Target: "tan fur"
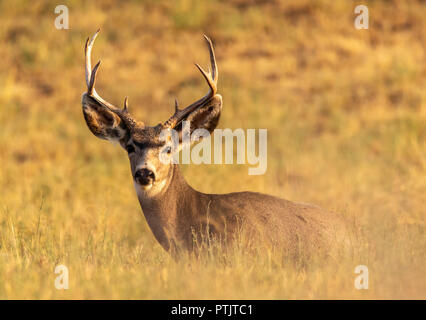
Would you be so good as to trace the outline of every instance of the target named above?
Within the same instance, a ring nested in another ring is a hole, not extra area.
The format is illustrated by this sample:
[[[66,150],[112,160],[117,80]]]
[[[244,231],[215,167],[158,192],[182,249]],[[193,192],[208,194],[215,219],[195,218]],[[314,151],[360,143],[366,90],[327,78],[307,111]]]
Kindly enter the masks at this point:
[[[180,172],[178,165],[172,165],[166,187],[162,193],[152,197],[144,196],[143,192],[138,192],[138,198],[146,219],[154,235],[164,249],[169,251],[194,250],[194,240],[206,238],[206,230],[210,230],[208,236],[230,243],[236,240],[240,232],[245,232],[255,244],[269,245],[287,252],[293,256],[314,252],[326,248],[331,249],[345,241],[345,228],[338,216],[313,205],[296,203],[268,195],[251,192],[244,192],[225,194],[206,194],[196,191],[187,184]]]

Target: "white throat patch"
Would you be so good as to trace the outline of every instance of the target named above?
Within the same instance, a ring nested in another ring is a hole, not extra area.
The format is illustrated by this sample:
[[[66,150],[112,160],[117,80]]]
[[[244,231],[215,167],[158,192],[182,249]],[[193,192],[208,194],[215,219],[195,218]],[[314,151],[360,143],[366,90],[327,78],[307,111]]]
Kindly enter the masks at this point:
[[[160,182],[154,182],[154,183],[147,186],[142,186],[137,183],[134,180],[134,186],[138,197],[143,199],[144,198],[151,198],[156,196],[162,193],[165,188],[166,184],[166,179],[165,179]]]

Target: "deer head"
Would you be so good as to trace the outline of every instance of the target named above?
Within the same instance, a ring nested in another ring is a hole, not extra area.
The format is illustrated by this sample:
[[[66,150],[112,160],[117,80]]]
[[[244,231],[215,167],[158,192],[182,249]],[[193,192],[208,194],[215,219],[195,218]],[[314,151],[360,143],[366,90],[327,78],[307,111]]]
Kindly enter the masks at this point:
[[[153,197],[159,194],[165,187],[170,179],[172,171],[172,162],[160,161],[160,156],[173,157],[172,148],[164,148],[166,142],[159,138],[163,130],[174,129],[182,135],[182,121],[189,121],[191,132],[197,129],[205,129],[211,132],[215,129],[219,119],[222,106],[222,98],[217,92],[218,72],[215,57],[211,40],[206,36],[204,36],[207,43],[210,55],[211,71],[206,72],[199,65],[195,64],[208,84],[209,90],[205,96],[182,109],[178,107],[177,100],[175,100],[175,112],[169,119],[164,122],[152,127],[145,125],[144,122],[138,121],[131,116],[128,110],[128,98],[124,99],[124,106],[121,110],[102,98],[95,89],[96,76],[100,65],[100,61],[91,69],[91,53],[94,42],[100,30],[98,30],[91,39],[87,39],[85,47],[85,73],[87,88],[87,92],[83,94],[82,99],[83,113],[87,124],[92,133],[99,138],[117,142],[127,151],[130,162],[131,170],[137,192],[146,197]],[[180,146],[177,150],[181,149],[182,140]]]

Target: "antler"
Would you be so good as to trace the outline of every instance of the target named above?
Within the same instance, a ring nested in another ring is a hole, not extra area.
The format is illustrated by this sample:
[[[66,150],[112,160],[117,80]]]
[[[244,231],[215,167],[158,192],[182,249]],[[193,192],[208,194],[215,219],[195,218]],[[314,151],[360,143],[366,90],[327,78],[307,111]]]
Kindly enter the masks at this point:
[[[108,108],[112,112],[119,116],[126,126],[131,130],[137,126],[143,126],[143,123],[137,123],[129,114],[127,109],[128,103],[128,99],[126,96],[124,103],[124,107],[122,110],[117,108],[112,104],[103,99],[95,90],[95,85],[97,72],[101,62],[100,60],[94,67],[92,71],[91,66],[91,53],[94,42],[100,31],[100,29],[98,29],[91,39],[87,38],[85,49],[85,73],[87,88],[87,95],[91,97],[101,104]]]
[[[210,59],[211,65],[212,70],[207,72],[202,69],[198,64],[194,64],[199,70],[207,82],[209,86],[209,90],[207,94],[184,109],[178,109],[177,99],[175,102],[175,112],[163,125],[164,127],[173,128],[177,125],[190,113],[195,110],[199,107],[203,105],[217,93],[217,89],[218,71],[215,57],[212,43],[210,39],[205,35],[204,36],[207,43],[210,55]]]

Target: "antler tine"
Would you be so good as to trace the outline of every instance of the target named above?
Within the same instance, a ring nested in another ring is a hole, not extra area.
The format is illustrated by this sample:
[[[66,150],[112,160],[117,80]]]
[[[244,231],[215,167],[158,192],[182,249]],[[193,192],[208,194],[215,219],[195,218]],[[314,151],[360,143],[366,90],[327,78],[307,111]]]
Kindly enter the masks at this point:
[[[91,66],[91,53],[94,42],[100,32],[99,28],[96,33],[92,37],[87,39],[85,47],[85,74],[87,87],[87,91],[88,95],[96,100],[105,106],[111,111],[118,115],[125,124],[131,129],[137,126],[144,126],[143,122],[137,123],[128,113],[128,98],[126,97],[124,102],[124,106],[123,110],[121,110],[105,100],[96,92],[95,87],[96,78],[97,74],[101,61],[98,61],[92,71]]]
[[[126,95],[124,102],[124,106],[122,110],[122,111],[127,113],[128,111],[128,98]]]
[[[85,48],[85,69],[86,83],[89,89],[89,87],[91,76],[91,51],[95,40],[100,31],[100,29],[98,29],[96,33],[91,37],[93,38],[88,37],[86,41]]]
[[[214,52],[212,43],[210,39],[205,34],[204,37],[208,44],[210,56],[210,60],[212,68],[212,70],[211,74],[215,84],[217,84],[218,74],[217,66]]]
[[[98,29],[96,33],[91,37],[90,42],[88,37],[85,47],[85,66],[86,82],[88,89],[88,94],[109,108],[113,111],[118,109],[112,104],[103,99],[96,91],[94,85],[96,81],[96,76],[98,69],[100,65],[100,61],[96,64],[92,71],[91,68],[91,53],[95,39],[96,39],[101,29]]]
[[[210,72],[206,72],[197,64],[194,65],[199,69],[199,70],[207,82],[210,88],[210,90],[208,94],[209,95],[213,96],[217,91],[215,80],[213,78]]]
[[[176,113],[179,109],[179,106],[177,98],[175,100],[175,111]]]
[[[204,36],[208,46],[210,57],[211,68],[208,72],[204,71],[202,67],[196,63],[195,65],[201,73],[207,82],[209,86],[209,90],[207,94],[184,109],[180,111],[175,105],[175,112],[163,125],[167,127],[173,128],[182,121],[185,116],[199,107],[203,105],[217,93],[218,70],[215,57],[212,43],[210,39],[205,35]]]

